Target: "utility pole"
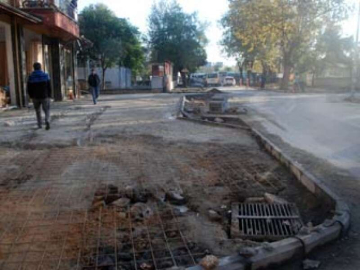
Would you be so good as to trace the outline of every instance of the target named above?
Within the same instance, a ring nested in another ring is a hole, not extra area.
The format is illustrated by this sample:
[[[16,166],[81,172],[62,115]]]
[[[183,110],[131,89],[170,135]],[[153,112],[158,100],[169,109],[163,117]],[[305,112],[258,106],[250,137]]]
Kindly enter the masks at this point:
[[[360,1],[359,3],[358,20],[357,24],[356,37],[354,45],[354,57],[353,62],[354,60],[353,67],[352,78],[351,97],[353,98],[355,95],[357,86],[359,85],[358,71],[359,69],[359,40],[360,20]]]

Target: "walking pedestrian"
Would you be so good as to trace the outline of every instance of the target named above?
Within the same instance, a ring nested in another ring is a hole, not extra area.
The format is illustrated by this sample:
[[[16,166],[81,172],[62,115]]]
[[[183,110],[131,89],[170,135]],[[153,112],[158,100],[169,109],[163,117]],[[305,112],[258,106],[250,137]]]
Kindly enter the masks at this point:
[[[91,75],[89,76],[88,81],[93,98],[94,105],[98,104],[97,103],[97,100],[99,96],[100,90],[100,79],[98,75],[97,74],[95,69],[92,69]]]
[[[34,63],[33,67],[34,70],[28,79],[27,86],[28,93],[30,98],[32,99],[33,103],[36,113],[38,128],[41,129],[42,127],[42,122],[41,107],[45,114],[45,120],[46,130],[50,130],[50,106],[51,88],[51,84],[49,75],[41,70],[42,67],[40,63]]]

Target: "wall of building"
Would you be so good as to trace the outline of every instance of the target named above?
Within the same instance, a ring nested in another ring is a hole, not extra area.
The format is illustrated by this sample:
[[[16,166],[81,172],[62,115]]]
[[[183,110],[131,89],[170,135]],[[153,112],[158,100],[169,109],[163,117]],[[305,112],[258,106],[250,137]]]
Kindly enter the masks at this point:
[[[3,22],[0,21],[0,27],[3,31],[2,32],[2,36],[4,39],[4,48],[6,51],[6,59],[2,59],[7,62],[6,63],[7,67],[7,77],[8,75],[7,81],[9,85],[8,86],[10,87],[10,91],[11,105],[16,105],[17,101],[16,97],[15,80],[14,62],[13,57],[13,50],[12,41],[11,28],[10,24]]]
[[[115,68],[111,68],[107,70],[105,75],[106,89],[122,89],[131,88],[132,86],[131,80],[132,74],[130,69],[122,67],[120,67]],[[78,80],[81,81],[87,81],[88,76],[90,75],[90,71],[89,68],[79,67],[77,69]],[[101,68],[97,68],[97,73],[101,79],[102,81],[102,72]],[[81,83],[83,89],[85,87],[83,83]]]
[[[315,78],[314,83],[314,87],[317,88],[325,88],[331,90],[346,90],[350,89],[351,85],[351,79],[350,77],[346,78],[332,78],[329,77],[325,78]]]

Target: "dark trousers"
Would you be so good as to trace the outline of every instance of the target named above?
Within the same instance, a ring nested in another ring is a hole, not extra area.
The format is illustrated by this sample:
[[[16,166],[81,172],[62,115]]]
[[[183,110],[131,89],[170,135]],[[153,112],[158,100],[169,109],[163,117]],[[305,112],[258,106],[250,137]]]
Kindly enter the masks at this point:
[[[99,96],[100,90],[99,86],[95,87],[91,87],[91,91],[93,99],[94,104],[98,103],[97,102],[97,100]]]
[[[35,107],[36,115],[37,119],[38,127],[41,127],[42,126],[42,122],[41,107],[45,114],[45,122],[48,123],[49,123],[50,119],[50,99],[33,99],[34,109]]]

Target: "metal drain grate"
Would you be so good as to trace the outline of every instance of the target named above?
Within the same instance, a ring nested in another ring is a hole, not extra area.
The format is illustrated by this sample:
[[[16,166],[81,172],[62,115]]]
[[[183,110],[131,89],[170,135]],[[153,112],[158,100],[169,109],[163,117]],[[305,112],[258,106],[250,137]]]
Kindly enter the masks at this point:
[[[294,204],[232,204],[232,216],[231,237],[236,238],[256,240],[263,240],[274,241],[286,238],[297,234],[301,228],[303,224],[297,208]]]

